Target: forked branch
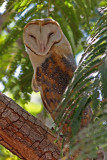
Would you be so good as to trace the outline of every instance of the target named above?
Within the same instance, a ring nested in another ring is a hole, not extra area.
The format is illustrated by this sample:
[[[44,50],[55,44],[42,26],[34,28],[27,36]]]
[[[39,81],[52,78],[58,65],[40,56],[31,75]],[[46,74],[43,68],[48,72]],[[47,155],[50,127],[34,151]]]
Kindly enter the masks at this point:
[[[49,159],[54,160],[58,160],[60,155],[60,151],[61,145],[59,142],[55,143],[56,142],[56,138],[47,127],[43,125],[43,123],[33,116],[26,111],[17,104],[11,99],[4,95],[5,94],[0,93],[0,144],[1,144],[15,154],[20,158],[26,160],[41,160],[45,159],[47,160]]]

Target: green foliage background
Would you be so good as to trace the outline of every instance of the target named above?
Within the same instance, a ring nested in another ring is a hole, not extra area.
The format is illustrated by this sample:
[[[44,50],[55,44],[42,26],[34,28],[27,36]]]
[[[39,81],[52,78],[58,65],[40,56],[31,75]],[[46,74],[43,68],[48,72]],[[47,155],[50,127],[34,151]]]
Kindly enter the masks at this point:
[[[107,72],[105,58],[105,46],[107,45],[106,30],[107,32],[106,19],[103,15],[106,13],[106,0],[64,0],[66,1],[60,0],[39,1],[31,0],[8,0],[6,1],[0,0],[1,7],[4,2],[7,2],[4,13],[0,13],[0,81],[4,86],[4,90],[0,89],[0,91],[7,92],[11,93],[13,99],[18,103],[25,107],[30,100],[32,91],[31,87],[31,83],[33,72],[33,70],[27,54],[24,47],[23,40],[23,29],[26,24],[33,19],[36,19],[49,17],[54,19],[59,22],[64,33],[70,43],[75,57],[82,52],[85,51],[83,59],[79,65],[74,76],[74,78],[71,82],[67,91],[65,94],[66,99],[63,103],[63,107],[69,107],[73,108],[74,100],[75,102],[76,109],[76,113],[72,118],[69,125],[74,124],[78,127],[74,128],[74,135],[76,134],[79,128],[79,124],[81,117],[81,112],[90,101],[95,112],[93,120],[92,128],[99,124],[103,124],[106,118],[101,116],[105,114],[104,110],[107,100],[102,105],[101,100],[102,99],[107,99]],[[7,154],[5,158],[4,150],[1,146],[0,151],[0,160],[4,159],[9,160],[16,159],[11,155]],[[94,39],[97,39],[95,44],[91,44],[86,40],[93,34]],[[58,118],[58,123],[64,118],[66,119],[66,114],[63,118],[63,109]],[[67,105],[71,96],[73,97],[72,99],[71,106]],[[100,20],[95,29],[93,29],[96,23],[102,15],[103,16]],[[71,140],[71,144],[75,146],[74,144],[75,140],[75,135]],[[94,149],[98,144],[96,140],[95,141]],[[96,76],[89,76],[97,72]],[[103,61],[103,65],[100,66],[98,65]],[[89,156],[95,155],[90,152]],[[31,113],[35,114],[37,113],[33,112],[31,108]],[[71,95],[71,90],[75,91]],[[102,141],[103,144],[105,136],[105,134]],[[100,120],[96,123],[96,119]],[[93,67],[97,65],[100,67]],[[102,125],[103,129],[106,127]],[[101,40],[96,43],[100,38]],[[98,99],[100,95],[101,99]],[[42,109],[40,106],[40,112]],[[97,134],[95,132],[93,135]],[[85,146],[87,144],[84,142]],[[80,97],[80,99],[77,98]]]

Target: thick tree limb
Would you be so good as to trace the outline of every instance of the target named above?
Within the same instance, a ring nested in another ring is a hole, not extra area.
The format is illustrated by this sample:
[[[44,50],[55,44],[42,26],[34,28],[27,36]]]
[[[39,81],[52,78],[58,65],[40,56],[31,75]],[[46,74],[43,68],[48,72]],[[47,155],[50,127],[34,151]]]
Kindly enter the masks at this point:
[[[0,93],[0,144],[1,144],[15,154],[22,159],[27,160],[57,160],[59,159],[60,151],[61,144],[59,142],[55,143],[56,138],[47,127],[43,125],[43,123],[34,117],[18,105],[11,99],[4,95],[5,94]]]

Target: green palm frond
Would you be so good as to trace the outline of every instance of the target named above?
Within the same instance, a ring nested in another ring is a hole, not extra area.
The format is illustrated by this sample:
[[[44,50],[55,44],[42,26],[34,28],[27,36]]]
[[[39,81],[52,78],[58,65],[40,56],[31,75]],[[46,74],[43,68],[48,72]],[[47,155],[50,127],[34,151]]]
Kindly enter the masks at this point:
[[[89,125],[88,128],[83,129],[78,135],[79,136],[75,136],[72,140],[70,145],[70,149],[71,149],[69,154],[70,155],[66,156],[68,160],[68,157],[70,157],[75,154],[75,152],[79,151],[79,155],[77,159],[78,160],[82,160],[88,158],[96,158],[99,151],[103,153],[103,154],[107,152],[107,139],[106,141],[107,133],[107,119],[106,115],[104,115],[105,114],[107,114],[107,112],[103,111],[103,115],[100,119],[94,123]],[[77,145],[77,140],[79,140],[79,142]],[[107,106],[105,106],[105,110],[107,107]],[[106,123],[105,121],[106,119]]]
[[[80,62],[68,87],[66,92],[65,93],[62,101],[58,108],[59,108],[60,106],[61,110],[57,119],[56,120],[57,124],[63,123],[60,129],[61,129],[66,121],[68,122],[68,126],[73,128],[72,129],[72,133],[71,138],[70,148],[72,151],[71,156],[73,152],[73,143],[77,141],[74,140],[80,128],[80,124],[83,110],[90,104],[91,107],[93,111],[93,117],[92,124],[86,129],[84,129],[83,133],[79,132],[82,137],[78,137],[81,139],[79,144],[76,147],[74,144],[74,150],[80,147],[83,147],[82,152],[79,157],[79,160],[87,157],[87,151],[89,157],[95,157],[94,150],[92,149],[95,149],[95,153],[97,152],[95,148],[100,144],[103,148],[107,147],[107,142],[105,141],[105,137],[107,137],[107,115],[105,116],[107,108],[107,25],[106,27],[107,21],[107,17],[106,10],[104,10],[104,14],[100,19],[97,24],[93,32],[94,34],[90,37],[88,46],[82,57]],[[73,114],[70,117],[72,110],[74,110]],[[63,138],[66,138],[66,134],[65,137]],[[64,111],[66,110],[67,112]]]

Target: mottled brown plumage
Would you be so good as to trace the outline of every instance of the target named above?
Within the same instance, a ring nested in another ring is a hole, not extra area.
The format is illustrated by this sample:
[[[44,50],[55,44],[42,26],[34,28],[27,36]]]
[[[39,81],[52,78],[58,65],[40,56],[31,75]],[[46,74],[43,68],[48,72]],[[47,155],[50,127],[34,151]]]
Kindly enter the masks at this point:
[[[52,114],[51,115],[55,121],[56,115],[56,113],[54,117],[53,113],[60,102],[63,94],[71,78],[75,68],[73,67],[69,60],[68,63],[64,57],[63,57],[54,53],[42,63],[41,66],[37,67],[37,71],[35,77],[38,86],[41,86],[42,90],[42,92],[41,94],[43,102],[48,111]]]

